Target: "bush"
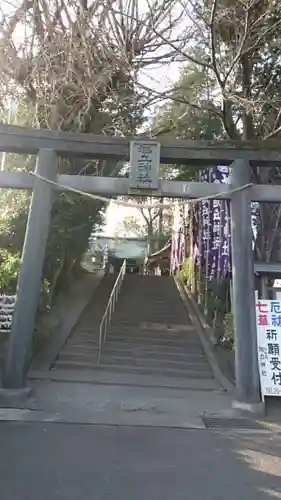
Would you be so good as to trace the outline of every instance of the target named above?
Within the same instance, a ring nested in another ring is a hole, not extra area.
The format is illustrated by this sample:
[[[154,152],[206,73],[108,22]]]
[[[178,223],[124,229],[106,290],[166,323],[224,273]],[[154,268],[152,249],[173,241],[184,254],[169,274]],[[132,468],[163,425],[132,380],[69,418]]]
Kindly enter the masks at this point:
[[[17,285],[20,266],[20,257],[18,253],[14,254],[6,250],[1,249],[0,252],[0,293],[11,295],[15,295],[17,290]],[[37,319],[37,323],[33,337],[33,354],[36,354],[48,340],[50,336],[50,332],[45,329],[39,324]],[[42,285],[38,308],[38,313],[40,316],[41,313],[50,309],[50,283],[45,279]]]
[[[39,300],[38,311],[40,313],[50,310],[51,306],[50,301],[51,287],[49,281],[46,279],[44,279],[41,288],[41,292]]]
[[[1,249],[0,252],[0,293],[10,294],[12,295],[16,294],[18,278],[19,274],[20,266],[20,257],[18,253],[14,254],[6,250]],[[39,301],[39,312],[49,308],[50,284],[48,280],[44,279],[41,290],[41,293]]]
[[[185,284],[189,286],[190,285],[192,280],[193,272],[192,258],[190,257],[189,257],[185,259],[181,267],[180,275],[184,283]]]
[[[20,258],[19,254],[13,254],[6,250],[0,250],[0,292],[2,293],[14,295],[16,292],[18,278],[20,265]]]
[[[235,338],[234,315],[232,313],[229,313],[225,314],[223,322],[224,332],[223,339],[222,337],[221,343],[223,346],[229,349],[233,349],[234,348]]]

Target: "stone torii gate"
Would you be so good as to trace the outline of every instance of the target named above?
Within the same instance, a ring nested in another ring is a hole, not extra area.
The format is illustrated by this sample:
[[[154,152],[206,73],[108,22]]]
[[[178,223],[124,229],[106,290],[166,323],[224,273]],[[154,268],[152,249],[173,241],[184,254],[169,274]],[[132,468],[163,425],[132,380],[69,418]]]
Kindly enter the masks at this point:
[[[3,382],[4,391],[24,388],[27,368],[30,357],[32,337],[34,327],[51,212],[53,189],[61,189],[60,185],[98,195],[111,196],[126,195],[130,193],[130,179],[96,177],[73,175],[58,175],[58,156],[92,158],[119,161],[128,161],[131,139],[61,132],[0,125],[0,151],[25,154],[37,154],[36,177],[28,173],[4,171],[0,173],[0,188],[25,189],[33,191],[29,213],[18,285],[17,299],[9,342]],[[281,202],[281,190],[279,186],[267,185],[251,185],[250,165],[268,166],[281,163],[281,145],[276,141],[237,142],[233,141],[190,141],[165,140],[161,142],[160,163],[209,167],[217,165],[231,165],[231,184],[227,185],[159,180],[157,188],[152,190],[151,196],[174,197],[188,199],[212,196],[221,199],[231,199],[231,205],[233,280],[233,297],[236,332],[236,375],[237,401],[252,406],[260,401],[259,381],[256,342],[256,329],[254,299],[254,267],[252,247],[251,208],[251,201],[266,202]],[[155,142],[142,137],[137,139],[143,144]],[[47,183],[40,176],[51,182]]]

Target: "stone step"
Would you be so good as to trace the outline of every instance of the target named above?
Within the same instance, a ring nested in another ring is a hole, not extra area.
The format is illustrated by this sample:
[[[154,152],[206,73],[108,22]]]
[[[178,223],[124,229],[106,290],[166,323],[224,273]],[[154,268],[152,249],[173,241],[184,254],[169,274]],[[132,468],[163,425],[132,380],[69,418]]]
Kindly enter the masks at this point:
[[[125,320],[120,321],[113,317],[109,326],[110,328],[114,328],[124,331],[128,330],[131,328],[138,329],[143,331],[152,332],[159,332],[172,334],[177,332],[180,333],[194,331],[196,331],[195,327],[190,322],[186,321],[180,321],[176,322],[172,321],[161,321],[159,317],[154,321],[149,318],[145,317]]]
[[[196,371],[201,370],[206,371],[211,370],[206,360],[194,360],[190,359],[174,360],[167,356],[161,359],[145,357],[140,357],[116,355],[110,355],[106,352],[102,352],[101,359],[101,363],[103,364],[145,367],[154,367],[168,369],[192,369]],[[90,363],[96,363],[98,351],[85,353],[62,350],[58,358],[59,361],[75,361],[83,363],[85,362]]]
[[[128,349],[134,349],[137,347],[147,347],[150,351],[159,352],[160,353],[161,346],[153,344],[148,344],[144,345],[143,343],[132,343],[124,342],[116,344],[116,342],[106,342],[103,347],[103,350],[111,349],[109,350],[113,353],[112,348],[115,352],[118,348],[118,352],[122,351],[124,352],[128,352]],[[182,348],[178,349],[174,346],[171,348],[170,346],[170,352],[173,352],[175,354],[182,352],[189,356],[195,356],[204,354],[201,346],[195,348],[192,346]],[[163,346],[166,347],[168,346]]]
[[[77,327],[75,330],[75,332],[73,332],[71,337],[75,336],[76,335],[80,335],[91,338],[95,338],[99,335],[100,325],[99,325],[92,327],[87,330],[88,329]]]
[[[120,303],[129,304],[135,308],[138,308],[135,306],[139,305],[140,308],[145,304],[151,305],[152,301],[156,307],[160,307],[164,308],[164,303],[172,306],[174,305],[177,307],[183,305],[181,298],[174,295],[170,293],[165,293],[165,290],[144,290],[134,291],[134,295],[132,295],[132,287],[130,290],[129,288],[126,290],[122,288],[120,292],[119,299]]]
[[[136,374],[136,373],[148,375],[168,376],[178,378],[193,378],[208,379],[213,378],[209,370],[205,372],[206,371],[183,370],[179,370],[171,369],[173,370],[152,367],[146,368],[131,366],[130,367],[117,365],[108,365],[102,364],[98,365],[93,363],[84,363],[72,361],[61,361],[58,359],[55,364],[55,369],[74,370],[99,370],[112,371],[118,373],[129,373]]]
[[[187,315],[180,315],[178,314],[174,316],[172,315],[164,315],[160,314],[158,315],[153,313],[149,314],[144,310],[141,314],[127,313],[122,316],[114,314],[111,319],[112,323],[117,324],[131,324],[135,325],[141,323],[160,323],[164,325],[166,324],[175,325],[179,324],[184,325],[190,325],[191,321]]]
[[[130,381],[142,377],[147,377],[151,380],[175,380],[179,383],[186,383],[189,379],[203,386],[214,387],[214,381],[213,374],[204,353],[202,345],[172,278],[168,277],[147,277],[126,275],[121,290],[117,305],[107,332],[106,341],[102,347],[100,362],[97,366],[100,321],[104,313],[111,290],[116,277],[112,281],[112,285],[107,288],[104,281],[104,289],[100,288],[100,295],[98,291],[89,305],[82,315],[78,324],[73,333],[61,350],[52,370],[61,373],[68,370],[77,373],[92,373],[98,376],[125,377]]]
[[[91,319],[83,318],[84,317],[80,318],[78,325],[79,327],[80,328],[84,329],[82,328],[88,329],[93,326],[96,327],[99,325],[104,313],[104,309],[99,315],[93,315],[93,317]]]
[[[156,301],[154,296],[151,296],[145,292],[145,296],[134,297],[132,300],[132,290],[130,297],[125,297],[122,292],[122,290],[118,298],[118,304],[123,308],[130,307],[135,311],[139,311],[145,309],[152,310],[152,308],[158,311],[162,311],[167,313],[169,311],[173,311],[174,307],[176,311],[184,312],[185,308],[184,303],[177,299],[176,300],[170,299],[165,295],[165,302],[160,303]]]
[[[197,348],[201,347],[200,341],[196,337],[181,339],[177,339],[179,340],[169,338],[165,339],[153,337],[153,336],[144,338],[141,334],[137,335],[123,335],[122,337],[118,337],[111,332],[106,336],[106,343],[119,343],[117,342],[136,344],[149,346],[153,346],[157,349],[157,346],[166,346],[171,348],[176,347],[181,347],[182,349]]]
[[[88,317],[89,318],[94,313],[92,312],[98,313],[102,313],[104,311],[106,304],[109,299],[109,297],[111,292],[109,289],[108,294],[107,294],[102,297],[98,296],[92,298],[92,299],[84,311],[82,316],[84,317]],[[93,310],[93,305],[95,309],[93,312]]]
[[[115,318],[125,319],[125,321],[129,317],[133,319],[136,315],[138,318],[142,318],[142,316],[151,316],[159,318],[163,317],[164,319],[163,324],[166,320],[166,318],[178,321],[177,320],[177,316],[188,318],[188,314],[187,310],[179,310],[174,313],[169,309],[167,309],[167,305],[165,309],[158,309],[151,306],[147,307],[134,308],[129,305],[122,305],[117,303],[117,307],[114,313]]]
[[[98,339],[86,339],[84,338],[80,339],[79,336],[74,336],[76,337],[71,338],[66,342],[65,346],[83,346],[87,347],[87,346],[91,347],[97,345],[98,345]]]
[[[192,332],[186,333],[187,332],[175,333],[177,332],[169,333],[165,332],[161,333],[152,331],[152,330],[147,332],[142,330],[136,329],[129,329],[125,331],[116,330],[116,327],[110,327],[107,333],[107,339],[113,337],[117,339],[128,338],[140,338],[145,341],[146,339],[164,340],[178,342],[183,342],[188,341],[200,343],[200,341],[197,336],[196,333]]]
[[[162,324],[169,323],[175,323],[175,324],[179,323],[183,324],[187,322],[187,323],[191,323],[190,322],[187,312],[182,313],[178,313],[174,314],[166,313],[165,314],[161,312],[157,313],[157,311],[149,311],[146,309],[139,311],[132,311],[128,314],[125,310],[124,312],[119,311],[113,314],[114,321],[118,321],[122,322],[131,321],[135,323],[137,321],[146,321],[164,323]]]
[[[82,344],[80,345],[74,345],[65,344],[65,345],[60,352],[61,353],[68,354],[77,354],[94,356],[98,351],[98,344],[97,344],[93,346],[86,346]]]
[[[159,280],[158,283],[153,281],[147,282],[146,280],[146,282],[139,280],[135,283],[133,283],[127,280],[124,280],[122,289],[127,290],[131,290],[133,285],[137,288],[136,293],[140,295],[141,291],[146,290],[149,294],[153,291],[158,291],[161,297],[162,294],[163,296],[163,289],[168,292],[167,293],[167,294],[174,295],[176,290],[177,290],[175,284],[173,283],[169,283],[169,281],[162,282],[162,284]]]
[[[191,323],[185,315],[185,317],[177,316],[176,319],[172,317],[164,317],[162,316],[148,315],[144,313],[141,316],[133,315],[126,319],[125,317],[123,318],[113,316],[111,320],[111,325],[122,326],[133,326],[135,327],[142,323],[160,323],[164,325],[191,325]]]
[[[56,361],[56,363],[61,361],[68,362],[72,362],[84,364],[85,363],[93,364],[97,364],[97,360],[98,350],[94,351],[91,353],[73,353],[68,351],[62,350],[59,355]]]
[[[170,355],[176,358],[180,359],[184,357],[189,356],[196,359],[202,357],[204,358],[205,356],[203,349],[201,345],[198,346],[190,352],[189,350],[189,346],[184,346],[184,348],[176,345],[171,348],[170,346],[164,346],[158,345],[156,349],[154,345],[149,345],[142,343],[115,342],[111,343],[108,341],[106,341],[102,348],[103,352],[113,353],[124,352],[124,356],[127,353],[136,356],[140,356],[144,355],[149,356],[154,356],[160,358],[163,356]]]
[[[206,360],[200,362],[196,361],[175,361],[171,360],[167,357],[161,360],[157,359],[132,357],[113,356],[109,356],[102,352],[101,357],[101,363],[106,364],[122,366],[147,367],[181,370],[185,371],[188,370],[200,371],[209,372],[210,376],[210,369],[209,365]]]
[[[174,361],[201,362],[206,359],[203,352],[195,353],[184,352],[181,350],[169,350],[161,348],[156,350],[148,349],[144,346],[129,348],[123,345],[121,346],[117,345],[113,347],[110,347],[105,343],[102,349],[102,354],[105,356],[128,358],[135,358],[139,359],[146,358],[150,358],[156,360],[168,359]],[[63,353],[88,355],[93,356],[98,351],[98,345],[85,347],[84,345],[70,346],[66,344],[62,351]]]
[[[167,321],[161,321],[160,318],[157,320],[153,320],[144,317],[140,318],[136,318],[135,320],[129,319],[120,321],[113,317],[110,324],[110,327],[115,327],[121,329],[128,329],[137,327],[141,330],[146,331],[164,332],[169,333],[178,332],[195,331],[195,327],[190,322],[186,321],[179,322]]]
[[[140,331],[144,333],[149,333],[161,335],[163,334],[174,335],[180,334],[189,335],[197,332],[194,326],[195,325],[182,323],[183,324],[177,324],[150,322],[146,322],[140,321],[137,325],[130,322],[117,323],[113,321],[108,327],[121,332],[126,332],[136,328]],[[90,332],[84,332],[89,334]]]
[[[179,354],[184,353],[191,355],[204,354],[201,344],[197,345],[184,343],[183,345],[177,343],[173,344],[169,343],[149,342],[144,343],[143,340],[135,341],[137,340],[116,341],[112,341],[108,338],[103,346],[103,351],[108,349],[113,350],[124,350],[122,351],[140,349],[148,350],[151,352],[159,352],[159,354],[163,352],[163,350]]]
[[[132,294],[132,285],[123,283],[124,286],[121,289],[120,296],[129,302],[134,302],[134,297],[145,300],[149,297],[160,303],[165,300],[169,300],[172,302],[178,301],[178,296],[176,295],[179,291],[170,288],[170,289],[164,286],[166,288],[162,288],[163,284],[159,286],[144,286],[144,287],[136,285],[134,288],[134,296]]]
[[[102,351],[112,352],[113,353],[122,351],[125,352],[133,352],[136,356],[142,353],[146,353],[148,352],[159,357],[164,356],[168,354],[172,354],[176,356],[204,356],[204,352],[200,343],[193,343],[189,342],[181,343],[174,343],[162,341],[156,341],[153,339],[145,342],[141,339],[132,338],[128,339],[115,339],[108,338],[103,346]],[[74,338],[67,341],[63,348],[64,349],[70,349],[74,351],[77,349],[86,351],[90,349],[94,350],[98,348],[98,340],[81,340],[78,338]]]
[[[155,304],[161,306],[165,303],[173,304],[177,305],[182,304],[181,299],[176,290],[176,294],[170,291],[158,289],[150,289],[134,290],[134,295],[132,295],[132,287],[128,287],[127,290],[125,287],[121,289],[119,297],[120,301],[123,301],[132,304],[130,305],[135,305],[139,304],[135,300],[136,298],[142,300],[139,302],[140,308],[143,303],[149,303],[148,298],[154,300]]]
[[[51,380],[65,382],[75,382],[97,384],[103,384],[148,387],[179,389],[188,391],[192,390],[201,391],[217,391],[222,389],[218,384],[214,378],[210,379],[186,378],[165,377],[156,375],[149,375],[134,373],[119,373],[108,370],[72,370],[56,369],[55,367],[46,372],[29,372],[29,379],[38,380]],[[185,397],[189,398],[189,392],[187,392]]]
[[[184,312],[185,308],[184,304],[178,300],[171,300],[167,297],[165,297],[165,303],[157,303],[153,297],[145,293],[145,297],[136,297],[132,300],[129,299],[123,296],[121,291],[121,294],[118,299],[118,303],[122,307],[129,307],[136,311],[142,310],[146,308],[152,310],[152,308],[158,311],[165,311],[163,312],[173,311],[174,307],[178,311]]]
[[[165,324],[153,327],[154,326],[147,327],[139,323],[131,324],[133,323],[119,324],[114,322],[109,325],[108,330],[111,330],[121,334],[123,333],[126,334],[132,332],[136,332],[142,333],[148,335],[152,335],[159,336],[164,335],[172,337],[178,337],[182,336],[195,335],[197,336],[195,328],[190,325],[182,325],[184,324],[177,325]]]
[[[82,340],[85,339],[86,341],[88,340],[92,340],[96,341],[99,337],[99,329],[97,329],[87,333],[83,331],[78,331],[70,337],[68,338],[71,339],[78,338]]]

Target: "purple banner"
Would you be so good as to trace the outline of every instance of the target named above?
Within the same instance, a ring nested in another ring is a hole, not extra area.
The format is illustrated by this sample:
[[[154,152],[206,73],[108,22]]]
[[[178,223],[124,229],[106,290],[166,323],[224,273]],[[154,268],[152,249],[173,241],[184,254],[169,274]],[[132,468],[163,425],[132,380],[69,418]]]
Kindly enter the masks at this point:
[[[230,202],[227,200],[206,200],[191,205],[189,212],[189,218],[192,224],[192,257],[194,264],[201,268],[203,274],[208,281],[220,280],[228,276],[231,271],[231,243],[230,220]],[[181,228],[172,234],[171,263],[171,271],[174,272],[178,270],[184,260],[186,252],[185,245],[184,224]],[[219,166],[214,168],[202,170],[199,175],[199,181],[227,184],[229,181],[228,167]]]
[[[201,242],[199,242],[199,248],[201,260],[201,266],[204,270],[205,277],[209,278],[211,271],[211,256],[210,251],[211,247],[212,229],[211,219],[212,211],[211,213],[212,205],[212,200],[205,200],[200,203],[200,223],[202,228],[201,235]],[[206,183],[210,182],[210,169],[206,169],[201,172],[201,182]]]
[[[214,200],[214,225],[213,229],[214,233],[214,254],[213,258],[214,262],[214,278],[219,280],[226,277],[230,270],[231,243],[230,222],[230,202],[227,200]],[[228,167],[219,166],[213,169],[213,182],[218,183],[223,183],[225,184],[229,182],[229,178]]]
[[[225,200],[207,200],[200,203],[199,212],[199,227],[197,231],[197,235],[200,258],[200,262],[205,278],[211,281],[215,279],[219,280],[225,277],[230,272],[231,266],[231,249],[230,218],[230,202]],[[201,171],[201,182],[228,183],[229,181],[228,167],[218,167]]]

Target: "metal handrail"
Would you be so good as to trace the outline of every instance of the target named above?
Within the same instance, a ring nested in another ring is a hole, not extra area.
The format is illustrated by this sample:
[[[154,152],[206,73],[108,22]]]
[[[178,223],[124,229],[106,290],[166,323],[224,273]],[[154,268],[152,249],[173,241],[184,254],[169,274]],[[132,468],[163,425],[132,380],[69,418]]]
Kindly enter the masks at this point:
[[[109,298],[108,304],[107,305],[103,316],[101,320],[99,334],[98,356],[97,361],[99,365],[100,359],[102,346],[106,340],[107,330],[111,320],[112,315],[115,309],[118,297],[124,277],[126,273],[126,260],[124,260],[113,288]]]

